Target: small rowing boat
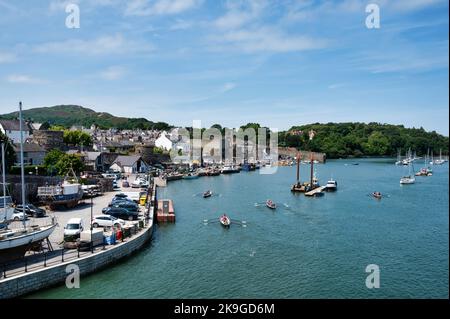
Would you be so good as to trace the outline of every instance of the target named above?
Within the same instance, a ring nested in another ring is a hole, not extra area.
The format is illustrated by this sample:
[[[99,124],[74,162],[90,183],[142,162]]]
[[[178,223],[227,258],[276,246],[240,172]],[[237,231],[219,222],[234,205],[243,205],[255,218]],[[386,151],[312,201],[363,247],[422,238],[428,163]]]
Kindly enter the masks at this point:
[[[203,198],[207,198],[212,196],[212,191],[208,190],[207,191],[203,193]]]
[[[372,196],[377,199],[381,199],[382,198],[382,194],[379,192],[374,192],[373,191]]]
[[[267,200],[266,202],[266,206],[271,209],[276,209],[276,204],[271,200]]]
[[[229,217],[225,214],[223,214],[219,219],[220,222],[222,226],[226,227],[230,227],[231,221]]]

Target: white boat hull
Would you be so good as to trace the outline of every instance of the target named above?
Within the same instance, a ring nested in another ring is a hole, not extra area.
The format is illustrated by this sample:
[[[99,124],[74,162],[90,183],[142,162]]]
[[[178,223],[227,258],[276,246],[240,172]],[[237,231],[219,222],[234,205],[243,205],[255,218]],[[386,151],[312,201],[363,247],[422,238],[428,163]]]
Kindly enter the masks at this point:
[[[0,252],[5,250],[28,245],[46,238],[55,230],[56,224],[54,224],[49,226],[43,227],[42,226],[40,230],[32,232],[28,232],[22,235],[14,236],[13,237],[0,240]]]

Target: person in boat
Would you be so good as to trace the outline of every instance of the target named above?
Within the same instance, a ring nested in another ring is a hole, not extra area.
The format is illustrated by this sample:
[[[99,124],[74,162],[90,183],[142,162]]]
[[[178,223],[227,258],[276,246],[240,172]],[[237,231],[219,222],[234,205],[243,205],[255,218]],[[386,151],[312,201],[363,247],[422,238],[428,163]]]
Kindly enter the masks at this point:
[[[373,197],[377,198],[381,198],[382,196],[381,192],[376,191],[374,192],[373,193]]]

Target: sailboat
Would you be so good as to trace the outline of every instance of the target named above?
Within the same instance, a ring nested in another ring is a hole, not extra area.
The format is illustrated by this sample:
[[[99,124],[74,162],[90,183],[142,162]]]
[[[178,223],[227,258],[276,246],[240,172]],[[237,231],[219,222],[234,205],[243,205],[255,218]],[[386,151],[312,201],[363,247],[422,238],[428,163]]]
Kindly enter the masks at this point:
[[[400,165],[402,164],[401,155],[401,151],[399,148],[397,156],[397,162],[396,160],[395,165]]]
[[[424,163],[424,167],[421,168],[419,172],[415,173],[415,176],[432,176],[432,170],[428,165],[427,167],[428,157],[429,156],[425,155]]]
[[[438,160],[437,158],[434,162],[434,164],[439,165],[441,165],[445,163],[445,161],[446,160],[442,159],[442,149],[440,149],[440,155]]]
[[[3,188],[2,192],[3,196],[0,199],[1,199],[0,204],[0,224],[3,226],[0,228],[6,228],[7,226],[7,221],[10,220],[10,219],[14,212],[14,209],[11,197],[6,195],[6,188],[5,171],[6,167],[5,160],[5,144],[3,143],[1,144],[2,164],[2,188]]]
[[[26,224],[25,215],[24,213],[22,221],[22,227],[15,229],[9,229],[9,227],[0,231],[0,263],[7,262],[24,256],[26,252],[30,249],[32,245],[41,241],[49,237],[56,227],[56,221],[52,218],[51,224],[44,226],[32,225],[30,226]],[[22,113],[22,104],[20,101],[19,106],[20,135],[20,152],[21,174],[22,205],[25,207],[26,203],[25,198],[25,183],[24,172],[23,149]],[[1,162],[5,163],[5,157],[3,157]]]
[[[409,175],[408,175],[401,177],[400,182],[400,184],[414,184],[415,182],[415,177],[411,174],[412,164],[410,164],[409,167]]]

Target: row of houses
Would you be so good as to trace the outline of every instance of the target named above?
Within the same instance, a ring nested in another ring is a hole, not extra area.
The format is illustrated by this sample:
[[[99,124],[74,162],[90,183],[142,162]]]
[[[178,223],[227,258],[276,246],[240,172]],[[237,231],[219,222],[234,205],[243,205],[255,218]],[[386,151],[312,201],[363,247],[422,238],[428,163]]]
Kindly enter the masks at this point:
[[[80,157],[83,161],[87,170],[101,172],[112,170],[119,171],[125,173],[132,173],[145,172],[159,155],[152,158],[154,145],[146,145],[124,140],[111,141],[107,142],[101,147],[89,150],[71,149],[63,142],[63,132],[59,131],[40,131],[29,122],[25,122],[22,128],[22,133],[24,141],[23,145],[24,165],[42,165],[47,152],[53,149],[58,149],[69,154],[74,154]],[[20,145],[21,135],[20,124],[18,120],[6,120],[0,119],[0,131],[10,139],[16,154],[16,163],[20,163]],[[137,150],[139,154],[133,154]],[[126,154],[131,153],[131,155],[123,155]],[[93,129],[92,132],[97,131]]]

